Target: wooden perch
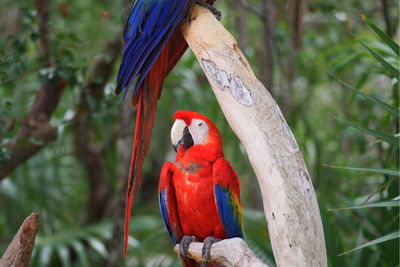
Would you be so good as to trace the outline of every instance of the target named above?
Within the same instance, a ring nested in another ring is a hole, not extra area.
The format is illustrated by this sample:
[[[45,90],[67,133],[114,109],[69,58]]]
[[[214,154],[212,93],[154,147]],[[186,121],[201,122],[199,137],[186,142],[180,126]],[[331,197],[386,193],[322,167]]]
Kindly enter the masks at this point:
[[[25,220],[14,237],[12,241],[0,260],[0,266],[13,266],[17,267],[24,266],[29,266],[31,256],[36,236],[38,229],[38,217],[39,217],[37,213],[31,213]]]
[[[182,25],[182,33],[198,60],[212,87],[221,108],[229,124],[241,141],[246,150],[250,161],[258,179],[263,199],[263,204],[272,246],[277,266],[327,266],[326,251],[322,224],[314,189],[299,147],[277,104],[263,85],[257,79],[251,69],[249,63],[238,48],[235,40],[214,17],[207,9],[195,5],[192,11],[192,17],[191,26]]]
[[[239,266],[244,267],[248,266],[255,267],[269,267],[259,259],[248,247],[246,243],[243,239],[239,238],[233,238],[231,239],[227,239],[213,244],[212,247],[210,256],[211,258],[210,263],[217,263],[227,267],[232,266]],[[203,262],[202,255],[202,251],[203,243],[192,242],[189,247],[187,257],[195,260],[198,262]],[[174,249],[177,254],[180,255],[179,243]]]

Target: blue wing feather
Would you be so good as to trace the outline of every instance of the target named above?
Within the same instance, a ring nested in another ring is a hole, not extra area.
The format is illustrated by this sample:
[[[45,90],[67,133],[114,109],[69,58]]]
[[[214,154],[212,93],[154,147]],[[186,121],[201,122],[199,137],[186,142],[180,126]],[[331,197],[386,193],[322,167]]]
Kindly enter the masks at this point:
[[[172,230],[169,224],[168,214],[166,196],[166,190],[168,189],[164,189],[159,195],[159,204],[162,217],[164,224],[167,230],[169,235],[173,241],[176,246],[177,243],[174,232]]]
[[[215,197],[219,215],[224,227],[228,238],[238,237],[243,238],[243,234],[241,213],[241,209],[240,204],[237,200],[237,196],[234,195],[234,192],[231,192],[229,189],[223,188],[218,184],[213,187],[214,189]]]
[[[243,231],[242,212],[240,200],[240,183],[236,173],[228,161],[223,158],[218,158],[213,165],[213,181],[215,202],[218,212],[220,218],[225,230],[225,232],[228,238],[238,237],[243,238]]]
[[[166,162],[161,170],[159,186],[159,204],[162,217],[165,226],[167,230],[169,235],[174,243],[175,244],[179,243],[183,235],[181,230],[179,221],[177,213],[177,206],[176,201],[175,192],[172,180],[173,175],[172,166],[172,162]]]

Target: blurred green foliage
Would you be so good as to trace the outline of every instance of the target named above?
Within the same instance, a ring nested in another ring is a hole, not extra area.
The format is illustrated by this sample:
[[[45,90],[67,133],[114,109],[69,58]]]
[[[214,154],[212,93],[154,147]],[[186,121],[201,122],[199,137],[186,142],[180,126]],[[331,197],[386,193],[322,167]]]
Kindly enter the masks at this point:
[[[386,28],[376,1],[323,1],[313,0],[308,2],[302,44],[296,58],[292,113],[288,122],[301,148],[315,187],[324,226],[329,266],[395,266],[399,264],[399,184],[398,173],[399,155],[398,132],[399,85],[398,81],[399,55],[394,45],[377,30]],[[0,17],[18,11],[19,23],[14,33],[7,34],[7,28],[0,25],[0,164],[7,164],[10,154],[4,146],[10,142],[18,129],[18,124],[27,112],[42,81],[52,82],[57,75],[68,81],[68,85],[50,123],[58,128],[59,138],[19,167],[0,183],[0,255],[4,251],[26,216],[33,211],[40,214],[39,231],[32,260],[32,266],[95,266],[103,264],[109,253],[104,243],[111,238],[112,223],[108,218],[90,225],[86,225],[89,185],[85,168],[75,152],[71,136],[71,124],[88,71],[93,65],[94,58],[102,53],[103,47],[123,26],[123,1],[67,0],[68,14],[63,13],[62,1],[50,1],[53,54],[57,63],[56,68],[45,68],[38,52],[38,36],[37,13],[31,0],[2,0],[0,4]],[[231,161],[240,178],[244,215],[245,239],[256,254],[271,266],[275,265],[262,210],[257,182],[243,148],[226,121],[197,61],[191,52],[187,52],[166,80],[159,104],[149,154],[143,168],[145,181],[133,217],[127,266],[175,266],[180,264],[172,249],[172,244],[164,228],[158,208],[157,188],[158,178],[147,175],[159,171],[163,162],[172,158],[169,134],[174,112],[179,109],[188,109],[203,113],[217,125],[223,137],[226,158]],[[113,78],[105,85],[105,101],[88,100],[93,122],[94,140],[104,140],[119,116],[121,99],[113,94],[118,63],[114,68]],[[281,87],[286,77],[285,70],[280,67],[289,50],[291,26],[283,19],[279,19],[273,36],[279,57],[275,65],[276,86]],[[264,45],[260,36],[262,21],[249,11],[247,15],[249,45],[244,49],[255,72],[259,74],[257,47]],[[217,1],[216,6],[223,11],[223,24],[237,37],[234,21],[235,16],[231,1]],[[106,153],[106,165],[111,177],[110,186],[116,190],[116,149],[114,144]],[[360,207],[349,210],[328,210],[336,208],[360,206],[367,203],[381,203],[371,207]],[[337,255],[364,244],[366,247],[341,256]],[[370,20],[363,21],[357,14],[357,10],[363,11]],[[283,95],[277,95],[278,104],[283,105]],[[283,6],[286,1],[276,1],[276,6]],[[250,0],[248,4],[258,4],[260,0]],[[394,9],[398,9],[398,3],[390,3]],[[398,17],[392,12],[393,21]],[[10,127],[14,119],[16,126]]]

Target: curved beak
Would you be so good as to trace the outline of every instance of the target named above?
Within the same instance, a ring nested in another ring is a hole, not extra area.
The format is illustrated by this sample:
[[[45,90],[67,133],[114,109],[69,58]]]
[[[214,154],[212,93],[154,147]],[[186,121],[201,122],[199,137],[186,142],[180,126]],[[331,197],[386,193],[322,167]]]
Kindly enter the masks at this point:
[[[186,149],[188,149],[195,144],[189,130],[189,128],[183,120],[179,119],[177,119],[174,124],[171,130],[171,140],[173,147],[176,153],[178,151],[180,146],[182,146]]]

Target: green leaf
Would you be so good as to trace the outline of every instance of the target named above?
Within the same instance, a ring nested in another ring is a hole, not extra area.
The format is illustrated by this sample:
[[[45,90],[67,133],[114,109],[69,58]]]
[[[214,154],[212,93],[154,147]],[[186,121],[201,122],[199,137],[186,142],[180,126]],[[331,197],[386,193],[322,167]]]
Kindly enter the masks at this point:
[[[368,266],[366,267],[371,267],[378,266],[377,264],[380,258],[381,252],[382,251],[377,250],[375,251],[374,251],[370,258],[368,262]]]
[[[65,267],[70,267],[71,265],[70,255],[69,251],[67,247],[63,245],[60,245],[56,247],[57,253],[62,263],[62,266]]]
[[[390,200],[392,201],[387,201],[371,203],[360,205],[342,208],[333,209],[329,209],[329,211],[333,211],[348,210],[357,209],[368,208],[387,207],[399,207],[400,203],[400,201],[398,200]]]
[[[98,239],[93,237],[89,237],[87,240],[91,247],[101,256],[105,259],[108,257],[108,253],[104,244]]]
[[[333,74],[334,73],[329,72],[329,74],[333,77],[339,82],[346,87],[350,89],[364,97],[373,103],[377,104],[379,106],[383,109],[390,113],[398,118],[400,118],[400,110],[385,103],[377,98],[370,96],[357,89],[353,87],[347,83],[343,81]]]
[[[384,174],[394,176],[400,176],[400,171],[396,169],[385,169],[367,168],[358,168],[352,167],[334,166],[324,164],[324,166],[331,168],[356,171],[368,172]]]
[[[83,246],[81,242],[77,241],[75,241],[71,244],[75,252],[78,256],[79,262],[79,266],[80,266],[84,267],[89,266],[89,262],[85,247]]]
[[[53,248],[50,246],[43,246],[40,253],[39,260],[39,265],[42,266],[48,266],[50,263],[51,257],[53,252]]]
[[[364,15],[365,14],[360,13],[361,19],[368,24],[371,29],[390,47],[396,54],[398,56],[400,56],[400,46],[393,41],[387,34],[382,31],[368,18]]]
[[[353,255],[353,261],[352,259],[353,266],[360,266],[362,254],[363,251],[361,250],[357,250]],[[357,246],[362,244],[363,238],[364,240],[364,235],[363,230],[361,227],[358,232],[358,237],[356,243]]]
[[[365,127],[333,116],[333,118],[345,124],[361,131],[368,134],[373,136],[381,140],[393,145],[397,147],[399,147],[399,141],[400,141],[399,137],[397,137],[387,134],[371,129]]]
[[[377,245],[377,244],[392,240],[400,237],[400,231],[396,231],[394,232],[376,239],[366,243],[360,246],[354,248],[348,251],[342,253],[337,256],[341,256],[357,250],[372,246]]]
[[[399,70],[394,67],[390,64],[384,59],[379,55],[376,53],[371,49],[364,43],[356,37],[354,36],[363,47],[368,50],[369,53],[373,56],[383,65],[386,70],[392,74],[392,76],[398,80],[399,80],[399,76],[400,74]]]

